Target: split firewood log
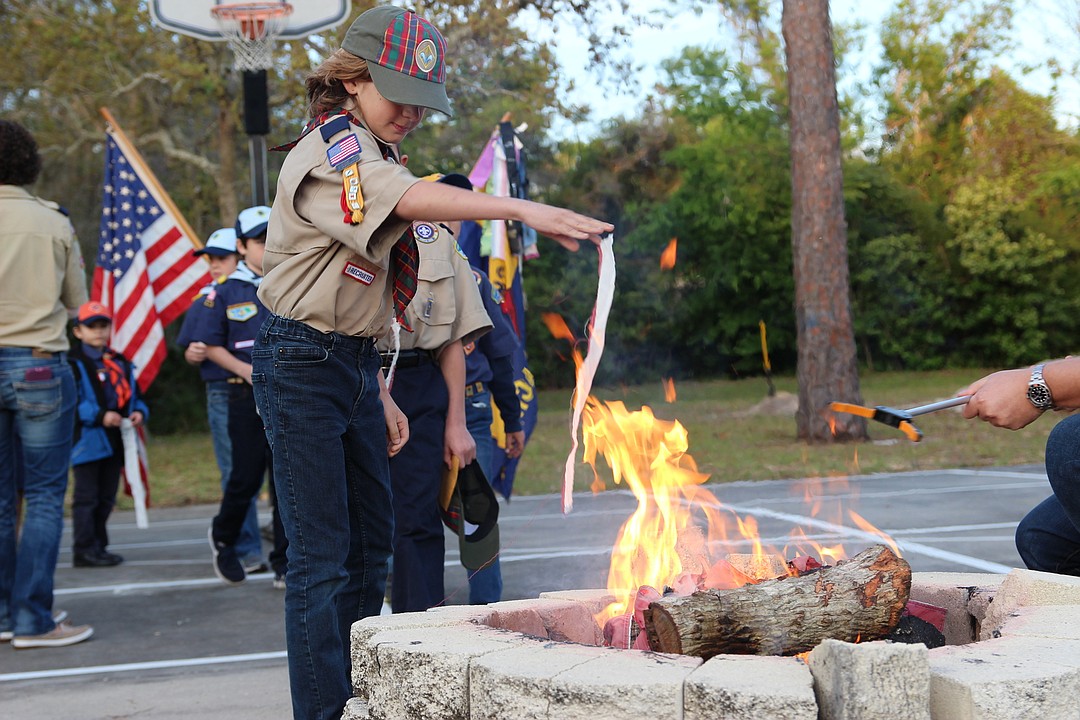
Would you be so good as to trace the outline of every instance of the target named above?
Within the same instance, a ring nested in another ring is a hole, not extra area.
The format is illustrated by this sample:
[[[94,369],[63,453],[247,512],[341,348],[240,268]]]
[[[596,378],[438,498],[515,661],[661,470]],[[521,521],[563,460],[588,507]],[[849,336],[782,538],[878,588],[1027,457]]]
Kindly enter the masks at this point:
[[[680,597],[666,597],[651,603],[644,613],[645,629],[650,647],[653,651],[691,655],[707,659],[718,654],[792,655],[810,650],[828,637],[849,642],[878,640],[889,634],[898,624],[910,593],[911,571],[908,563],[883,545],[871,547],[848,560],[795,577],[785,577],[728,590],[706,590]]]

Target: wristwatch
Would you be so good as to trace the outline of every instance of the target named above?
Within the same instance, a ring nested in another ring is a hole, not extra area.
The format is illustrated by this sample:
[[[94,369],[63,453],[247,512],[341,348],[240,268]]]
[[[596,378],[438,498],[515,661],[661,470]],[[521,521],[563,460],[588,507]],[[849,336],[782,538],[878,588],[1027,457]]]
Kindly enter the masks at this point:
[[[1027,394],[1028,399],[1036,409],[1043,411],[1048,410],[1053,408],[1053,399],[1052,394],[1045,381],[1043,375],[1044,362],[1036,365],[1032,368],[1030,381],[1028,385]]]

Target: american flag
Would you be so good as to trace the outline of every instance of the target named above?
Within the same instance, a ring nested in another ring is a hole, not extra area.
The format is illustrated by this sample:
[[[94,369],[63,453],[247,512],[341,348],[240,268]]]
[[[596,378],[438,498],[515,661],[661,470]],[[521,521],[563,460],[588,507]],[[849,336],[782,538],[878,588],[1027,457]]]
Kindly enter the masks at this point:
[[[203,260],[192,255],[195,245],[191,232],[136,150],[120,133],[108,129],[103,204],[97,261],[94,270],[91,297],[111,309],[113,316],[111,346],[133,362],[139,388],[145,392],[155,378],[166,355],[164,328],[189,308],[191,297],[211,280],[207,265]]]

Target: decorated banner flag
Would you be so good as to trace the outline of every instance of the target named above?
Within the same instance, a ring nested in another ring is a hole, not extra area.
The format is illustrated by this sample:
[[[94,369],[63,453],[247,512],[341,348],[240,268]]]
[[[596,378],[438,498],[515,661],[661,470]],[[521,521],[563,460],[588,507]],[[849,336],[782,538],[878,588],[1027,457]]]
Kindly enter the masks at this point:
[[[536,257],[536,235],[534,230],[518,223],[491,221],[482,225],[472,222],[463,222],[458,244],[469,258],[471,264],[485,271],[492,283],[500,291],[502,308],[509,318],[520,343],[514,357],[515,381],[523,412],[522,421],[526,442],[537,422],[537,408],[534,379],[529,369],[525,349],[524,297],[521,262],[523,258]],[[503,122],[492,135],[469,176],[474,187],[496,196],[525,197],[527,192],[524,149],[509,122]],[[492,407],[495,415],[491,431],[496,440],[494,466],[500,469],[490,479],[494,488],[506,498],[510,497],[518,461],[505,456],[505,435],[497,407]]]
[[[190,306],[190,298],[211,280],[207,264],[192,254],[199,241],[135,148],[107,112],[102,110],[111,125],[106,130],[103,202],[98,249],[90,297],[108,307],[113,317],[110,346],[132,362],[138,387],[145,392],[157,375],[166,355],[164,328]],[[148,497],[147,469],[144,436],[139,427],[134,435],[138,445],[132,457],[138,461],[142,491],[131,492],[136,500]],[[130,486],[136,484],[126,471],[125,479]]]

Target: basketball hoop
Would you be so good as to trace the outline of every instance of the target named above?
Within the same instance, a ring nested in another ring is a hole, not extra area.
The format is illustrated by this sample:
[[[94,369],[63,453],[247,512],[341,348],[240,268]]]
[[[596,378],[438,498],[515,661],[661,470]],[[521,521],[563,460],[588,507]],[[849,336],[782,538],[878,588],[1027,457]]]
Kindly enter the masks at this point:
[[[273,67],[272,49],[275,42],[287,26],[293,7],[287,2],[263,2],[259,3],[238,3],[215,6],[210,10],[234,54],[234,66],[236,70],[249,71],[268,69]]]

